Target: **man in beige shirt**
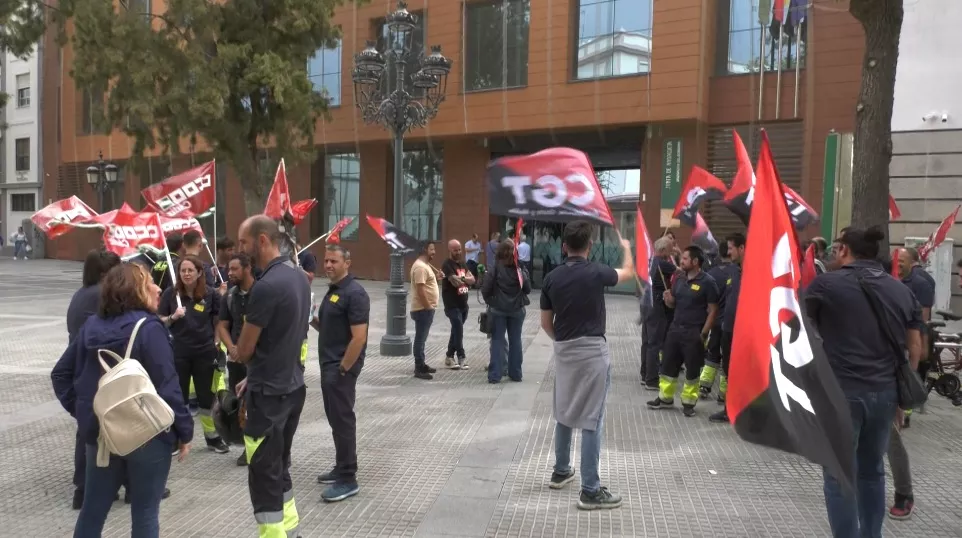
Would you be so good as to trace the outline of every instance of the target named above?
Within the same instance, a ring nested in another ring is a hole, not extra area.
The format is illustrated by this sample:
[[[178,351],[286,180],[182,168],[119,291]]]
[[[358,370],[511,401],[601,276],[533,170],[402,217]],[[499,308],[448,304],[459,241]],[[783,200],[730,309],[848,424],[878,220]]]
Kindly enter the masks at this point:
[[[430,264],[435,254],[436,250],[434,243],[427,241],[422,244],[418,259],[413,264],[410,275],[411,288],[411,317],[415,325],[415,335],[413,345],[413,351],[415,362],[414,376],[420,379],[431,380],[436,369],[426,364],[424,349],[438,303],[439,293],[438,281],[444,276]]]

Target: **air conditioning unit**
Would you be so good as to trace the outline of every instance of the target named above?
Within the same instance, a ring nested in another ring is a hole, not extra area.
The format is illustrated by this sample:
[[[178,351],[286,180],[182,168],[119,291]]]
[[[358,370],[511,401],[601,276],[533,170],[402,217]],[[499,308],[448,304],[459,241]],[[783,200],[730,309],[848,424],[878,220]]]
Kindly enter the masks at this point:
[[[16,180],[22,182],[28,181],[29,172],[27,171],[17,171],[16,174]]]
[[[931,253],[923,266],[928,273],[932,276],[935,282],[935,304],[933,310],[949,310],[952,293],[952,274],[954,262],[953,253],[954,241],[947,238]],[[906,247],[917,248],[926,242],[928,238],[918,237],[906,237],[904,241]]]

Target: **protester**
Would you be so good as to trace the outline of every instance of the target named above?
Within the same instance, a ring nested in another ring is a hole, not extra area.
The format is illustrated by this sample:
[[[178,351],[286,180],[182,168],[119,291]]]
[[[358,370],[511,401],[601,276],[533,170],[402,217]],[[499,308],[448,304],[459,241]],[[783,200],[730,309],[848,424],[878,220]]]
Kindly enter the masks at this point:
[[[886,274],[878,262],[880,242],[885,236],[877,227],[866,229],[847,228],[833,245],[834,256],[841,268],[818,275],[808,287],[804,297],[807,313],[814,322],[824,342],[824,352],[850,405],[854,432],[854,455],[857,471],[855,495],[844,491],[836,478],[824,471],[825,500],[830,525],[835,538],[855,537],[879,538],[886,510],[883,457],[888,446],[893,420],[900,424],[902,412],[898,410],[896,371],[905,357],[894,348],[906,349],[913,369],[917,367],[921,352],[921,309],[909,289]]]
[[[532,259],[532,250],[527,241],[527,235],[521,234],[519,243],[517,246],[517,255],[520,266],[531,276],[533,270]]]
[[[477,233],[473,233],[470,239],[464,244],[465,256],[465,262],[468,269],[471,272],[476,282],[478,278],[478,268],[480,255],[482,247]]]
[[[317,258],[310,250],[304,249],[304,251],[299,243],[296,247],[298,251],[297,257],[299,265],[302,271],[306,276],[309,283],[312,283],[316,275],[317,269]]]
[[[641,374],[642,382],[647,390],[657,391],[661,358],[662,347],[675,311],[667,307],[664,301],[664,292],[668,289],[670,279],[677,269],[675,265],[671,260],[671,238],[663,237],[655,241],[653,247],[654,262],[653,266],[654,270],[651,276],[651,283],[652,305],[643,322],[647,338],[643,342],[643,352]]]
[[[461,244],[456,240],[451,240],[448,244],[449,256],[442,266],[441,271],[445,278],[441,282],[441,295],[445,314],[452,325],[445,358],[445,366],[451,369],[467,369],[466,356],[463,344],[464,334],[464,326],[468,316],[468,299],[470,287],[475,283],[475,277],[461,261]]]
[[[506,239],[498,245],[496,253],[497,263],[492,271],[486,274],[482,287],[482,295],[488,307],[489,322],[491,326],[490,357],[488,371],[488,383],[500,383],[503,374],[502,369],[505,359],[504,354],[507,349],[507,375],[513,381],[518,382],[522,381],[522,364],[523,360],[521,335],[525,314],[525,306],[529,304],[528,295],[531,291],[530,276],[524,267],[519,268],[514,259],[515,251],[514,241]]]
[[[491,237],[486,246],[485,251],[485,259],[486,271],[492,271],[496,263],[496,249],[499,242],[500,242],[501,236],[500,232],[493,232],[490,237]]]
[[[718,245],[718,262],[708,271],[708,275],[715,281],[718,291],[718,308],[713,325],[710,330],[706,347],[706,353],[705,364],[701,370],[700,381],[700,398],[705,399],[710,398],[711,392],[722,364],[722,313],[725,307],[727,291],[732,279],[733,264],[729,254],[727,241]],[[726,379],[723,374],[719,390],[718,402],[723,403],[727,388],[724,384]]]
[[[721,314],[722,320],[721,328],[722,332],[722,374],[719,384],[720,396],[723,406],[727,406],[727,383],[732,359],[731,354],[735,317],[740,289],[742,269],[741,265],[744,259],[746,240],[744,234],[737,232],[729,235],[726,239],[728,253],[732,263],[730,267],[730,281],[725,292],[723,309]],[[723,407],[721,410],[709,416],[709,421],[717,423],[728,423],[727,407]]]
[[[431,380],[436,369],[427,364],[425,354],[425,344],[430,331],[438,304],[439,293],[438,282],[441,278],[441,274],[430,263],[434,256],[436,250],[433,242],[428,241],[422,244],[418,258],[412,266],[410,274],[411,289],[411,301],[410,314],[415,326],[415,335],[413,345],[413,352],[415,363],[414,376],[420,379]]]
[[[97,314],[88,319],[55,366],[51,375],[55,394],[65,409],[77,419],[80,432],[86,444],[86,474],[83,501],[74,532],[74,538],[100,538],[107,516],[121,484],[125,481],[131,504],[131,536],[139,538],[159,538],[159,506],[164,494],[175,444],[181,461],[187,458],[193,433],[193,424],[177,380],[172,349],[167,330],[156,316],[160,291],[145,270],[134,264],[122,264],[111,269],[103,279],[100,305]],[[97,467],[99,423],[92,407],[102,373],[98,357],[99,350],[108,349],[123,357],[135,326],[140,319],[145,319],[134,340],[131,353],[145,368],[158,394],[174,411],[175,419],[171,429],[157,436],[142,447],[125,456],[110,455],[108,467]]]
[[[235,245],[234,241],[227,237],[223,237],[217,240],[216,251],[216,268],[214,268],[219,274],[218,283],[223,282],[228,282],[228,275],[229,271],[228,265],[235,251]]]

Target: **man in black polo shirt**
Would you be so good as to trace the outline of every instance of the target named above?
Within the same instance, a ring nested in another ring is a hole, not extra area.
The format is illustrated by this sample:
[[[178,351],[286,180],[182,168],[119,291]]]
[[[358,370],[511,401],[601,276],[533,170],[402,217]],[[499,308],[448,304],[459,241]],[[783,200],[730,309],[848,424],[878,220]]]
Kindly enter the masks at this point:
[[[356,420],[354,409],[357,378],[363,366],[366,350],[370,305],[368,294],[349,272],[351,262],[350,251],[338,245],[329,245],[326,249],[324,260],[325,273],[331,282],[312,324],[318,331],[318,347],[320,358],[322,395],[325,412],[332,431],[335,448],[335,468],[318,476],[318,483],[331,484],[322,494],[322,500],[329,502],[341,501],[358,493],[359,489],[356,479],[357,464],[356,447]]]
[[[289,257],[280,255],[280,242],[284,240],[276,222],[262,214],[246,219],[239,229],[239,246],[263,272],[250,294],[246,317],[237,345],[236,360],[248,366],[248,376],[237,385],[238,395],[245,395],[247,418],[244,433],[249,475],[249,489],[260,536],[295,536],[299,520],[294,500],[292,479],[290,474],[291,448],[305,399],[304,368],[310,312],[310,285]]]
[[[684,274],[676,279],[671,290],[664,292],[664,299],[667,306],[674,309],[674,316],[664,344],[659,384],[659,396],[647,403],[649,408],[656,409],[667,408],[673,405],[681,368],[684,364],[686,378],[681,394],[684,416],[694,417],[696,404],[699,397],[699,377],[705,358],[705,342],[716,318],[719,299],[718,290],[714,279],[700,269],[705,259],[702,249],[696,246],[689,246],[681,254],[680,267]]]
[[[730,267],[730,280],[726,287],[724,305],[721,309],[722,351],[722,374],[719,384],[720,399],[724,406],[727,393],[727,381],[730,368],[733,331],[740,287],[741,275],[741,265],[744,258],[746,239],[744,234],[737,232],[727,236],[727,250],[732,263]],[[727,410],[725,406],[721,410],[709,416],[709,421],[717,423],[729,423]]]
[[[545,277],[540,302],[542,328],[553,341],[553,357],[556,371],[554,392],[555,442],[555,463],[549,484],[552,489],[562,488],[574,479],[575,474],[571,466],[571,441],[574,427],[582,430],[581,451],[582,484],[578,507],[585,510],[615,508],[621,505],[621,497],[602,486],[598,473],[606,398],[610,383],[610,356],[605,336],[606,328],[605,289],[634,278],[629,242],[622,240],[623,266],[617,270],[602,264],[587,261],[591,248],[592,225],[585,221],[573,221],[564,228],[563,246],[567,254],[565,262],[554,269]]]
[[[642,382],[648,390],[658,390],[658,374],[660,367],[660,358],[663,344],[674,312],[665,306],[663,296],[672,276],[677,269],[671,259],[671,252],[672,246],[671,239],[663,236],[654,242],[653,248],[655,256],[655,260],[653,265],[654,271],[651,275],[652,288],[649,292],[652,296],[652,305],[643,321],[645,332],[642,350],[642,365],[641,372]]]
[[[718,373],[722,366],[722,314],[725,309],[727,289],[731,283],[733,266],[729,253],[727,241],[718,245],[718,260],[708,271],[708,275],[715,281],[718,292],[718,314],[708,336],[705,363],[701,370],[700,381],[700,398],[705,399],[709,398]],[[727,387],[723,380],[719,387],[718,402],[722,404]]]

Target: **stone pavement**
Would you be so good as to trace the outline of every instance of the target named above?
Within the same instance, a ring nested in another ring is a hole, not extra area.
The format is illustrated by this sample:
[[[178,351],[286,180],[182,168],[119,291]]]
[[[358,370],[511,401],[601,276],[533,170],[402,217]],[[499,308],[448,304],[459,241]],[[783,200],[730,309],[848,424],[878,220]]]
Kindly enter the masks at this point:
[[[820,469],[794,456],[746,444],[727,427],[708,424],[706,416],[716,404],[701,402],[697,418],[685,419],[679,411],[648,411],[643,403],[652,396],[638,385],[639,330],[634,323],[637,310],[634,298],[609,296],[609,337],[614,367],[600,474],[608,487],[624,496],[624,507],[611,511],[589,513],[576,510],[577,483],[559,492],[545,487],[553,461],[551,407],[552,374],[547,337],[538,333],[537,308],[530,309],[524,328],[524,382],[488,385],[485,378],[486,341],[475,328],[474,308],[466,342],[471,371],[440,371],[431,383],[413,378],[411,358],[381,358],[376,352],[384,324],[384,284],[366,283],[372,298],[371,349],[359,382],[357,402],[360,495],[332,506],[320,502],[315,475],[333,465],[333,446],[320,398],[318,364],[308,362],[308,399],[295,445],[292,470],[304,537],[363,536],[475,537],[564,536],[704,537],[827,536],[828,532],[822,495]],[[53,397],[48,374],[66,344],[64,309],[80,280],[80,264],[70,262],[0,260],[0,473],[0,536],[70,537],[77,513],[70,509],[74,424]],[[962,411],[935,396],[926,414],[916,416],[907,435],[918,505],[912,521],[884,523],[886,537],[945,537],[962,535],[962,507],[958,494],[962,478]],[[198,449],[182,464],[174,462],[169,482],[173,494],[161,507],[163,537],[255,537],[245,470],[234,465],[237,447],[226,457]],[[428,355],[440,367],[448,332],[447,319],[438,316],[429,344]],[[129,511],[118,501],[103,535],[118,538],[129,534]]]

